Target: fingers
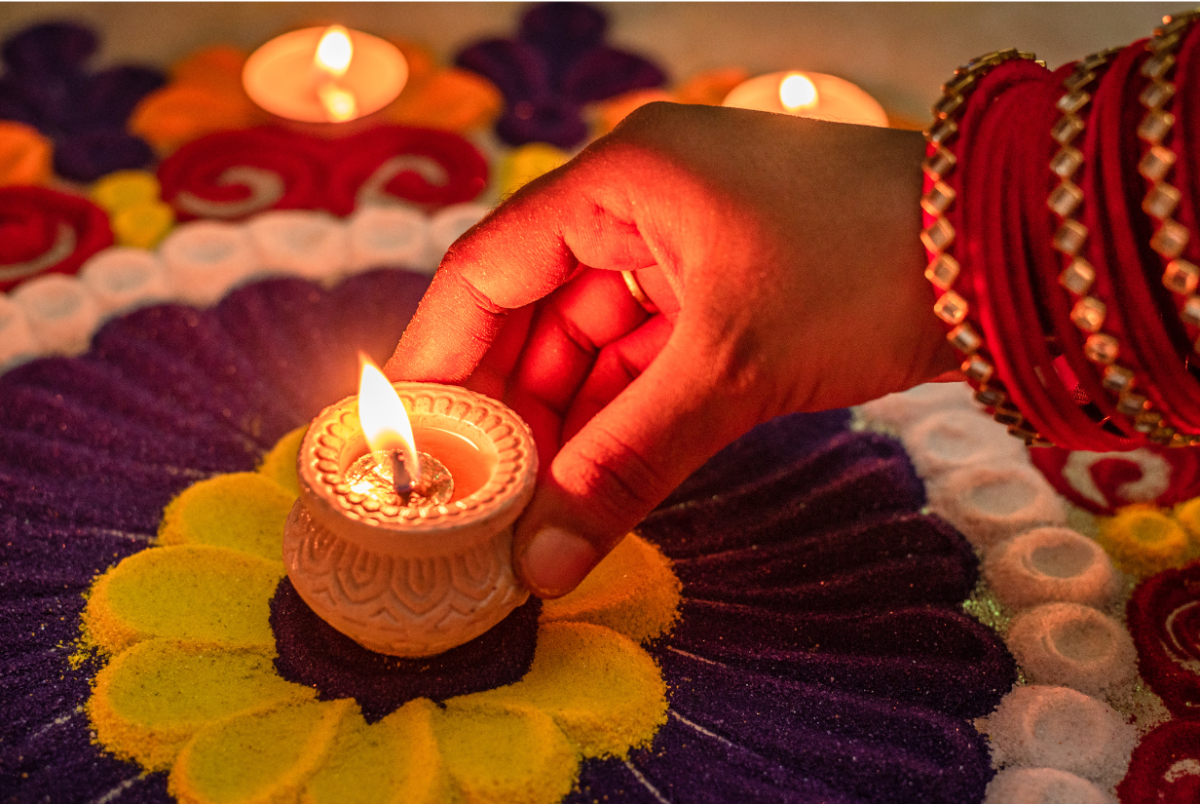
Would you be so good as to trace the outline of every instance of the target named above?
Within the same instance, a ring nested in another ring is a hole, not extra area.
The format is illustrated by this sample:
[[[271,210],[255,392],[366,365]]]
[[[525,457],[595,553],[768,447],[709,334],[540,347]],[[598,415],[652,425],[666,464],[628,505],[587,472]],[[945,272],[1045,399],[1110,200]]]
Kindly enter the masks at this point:
[[[554,598],[570,591],[627,532],[712,454],[757,423],[746,400],[722,393],[705,366],[683,338],[673,336],[650,367],[584,425],[554,459],[517,528],[514,549],[518,574],[535,594]]]
[[[640,327],[602,349],[588,377],[576,394],[563,420],[561,439],[567,441],[574,437],[585,424],[646,370],[665,345],[673,329],[664,314],[651,317]]]
[[[636,269],[655,264],[634,223],[611,211],[625,206],[622,192],[614,189],[621,178],[595,165],[596,160],[578,159],[524,187],[455,243],[448,251],[414,317],[384,370],[390,378],[461,383],[472,374],[500,332],[508,313],[542,299],[577,275],[584,265],[598,265],[614,269]],[[596,188],[619,198],[596,198]]]

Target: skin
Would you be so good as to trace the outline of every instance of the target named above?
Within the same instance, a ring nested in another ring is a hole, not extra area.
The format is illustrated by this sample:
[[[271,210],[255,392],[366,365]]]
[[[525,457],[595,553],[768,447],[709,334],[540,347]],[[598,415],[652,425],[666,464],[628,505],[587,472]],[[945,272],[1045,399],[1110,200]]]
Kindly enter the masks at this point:
[[[514,560],[518,573],[535,594],[547,598],[569,593],[620,539],[706,459],[754,426],[780,414],[850,406],[930,380],[958,365],[932,310],[933,291],[923,276],[925,256],[919,241],[922,137],[913,132],[845,125],[737,109],[657,103],[643,107],[569,163],[521,189],[452,246],[384,372],[392,379],[459,383],[510,404],[533,428],[541,464],[538,490],[514,533]],[[661,314],[649,315],[631,296],[618,271],[633,270]]]

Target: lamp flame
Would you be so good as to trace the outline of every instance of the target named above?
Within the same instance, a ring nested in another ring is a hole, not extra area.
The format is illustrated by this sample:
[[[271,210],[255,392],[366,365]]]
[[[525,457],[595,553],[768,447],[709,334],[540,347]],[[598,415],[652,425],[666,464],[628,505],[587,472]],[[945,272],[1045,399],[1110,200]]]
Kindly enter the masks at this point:
[[[316,90],[319,100],[324,108],[328,119],[332,122],[343,122],[354,119],[359,116],[357,98],[353,92],[341,86],[338,82],[346,73],[353,58],[353,45],[346,28],[340,25],[334,25],[327,28],[319,41],[314,58],[314,68],[327,79],[318,82]]]
[[[339,25],[333,25],[326,29],[318,44],[314,59],[315,66],[333,78],[340,78],[346,73],[353,57],[353,46],[346,27]]]
[[[802,73],[791,73],[780,82],[779,91],[779,97],[782,104],[788,112],[816,107],[818,100],[818,93],[815,85],[812,80]]]
[[[372,451],[386,450],[402,452],[405,462],[414,481],[420,477],[420,467],[411,425],[403,404],[394,388],[380,370],[365,356],[360,355],[362,367],[359,395],[359,418],[367,443]]]

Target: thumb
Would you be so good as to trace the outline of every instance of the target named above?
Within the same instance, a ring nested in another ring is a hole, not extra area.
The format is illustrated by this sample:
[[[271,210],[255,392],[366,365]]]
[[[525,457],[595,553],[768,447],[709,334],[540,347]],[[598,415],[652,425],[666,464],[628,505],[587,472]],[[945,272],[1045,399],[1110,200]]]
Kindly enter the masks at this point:
[[[518,523],[514,543],[515,565],[522,580],[538,597],[551,598],[569,593],[621,539],[694,470],[725,445],[757,423],[744,399],[732,398],[698,357],[695,348],[680,349],[681,339],[673,336],[650,366],[564,445],[541,480],[532,502]]]

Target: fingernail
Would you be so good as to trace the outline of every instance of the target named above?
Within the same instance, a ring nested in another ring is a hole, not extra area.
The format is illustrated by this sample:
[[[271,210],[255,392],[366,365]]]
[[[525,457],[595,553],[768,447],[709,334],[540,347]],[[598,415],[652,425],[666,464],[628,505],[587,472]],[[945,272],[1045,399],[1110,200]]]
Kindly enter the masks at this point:
[[[549,527],[541,530],[535,534],[521,557],[522,573],[524,580],[539,597],[556,597],[564,595],[574,589],[600,560],[600,556],[591,543],[575,533],[559,528]]]

